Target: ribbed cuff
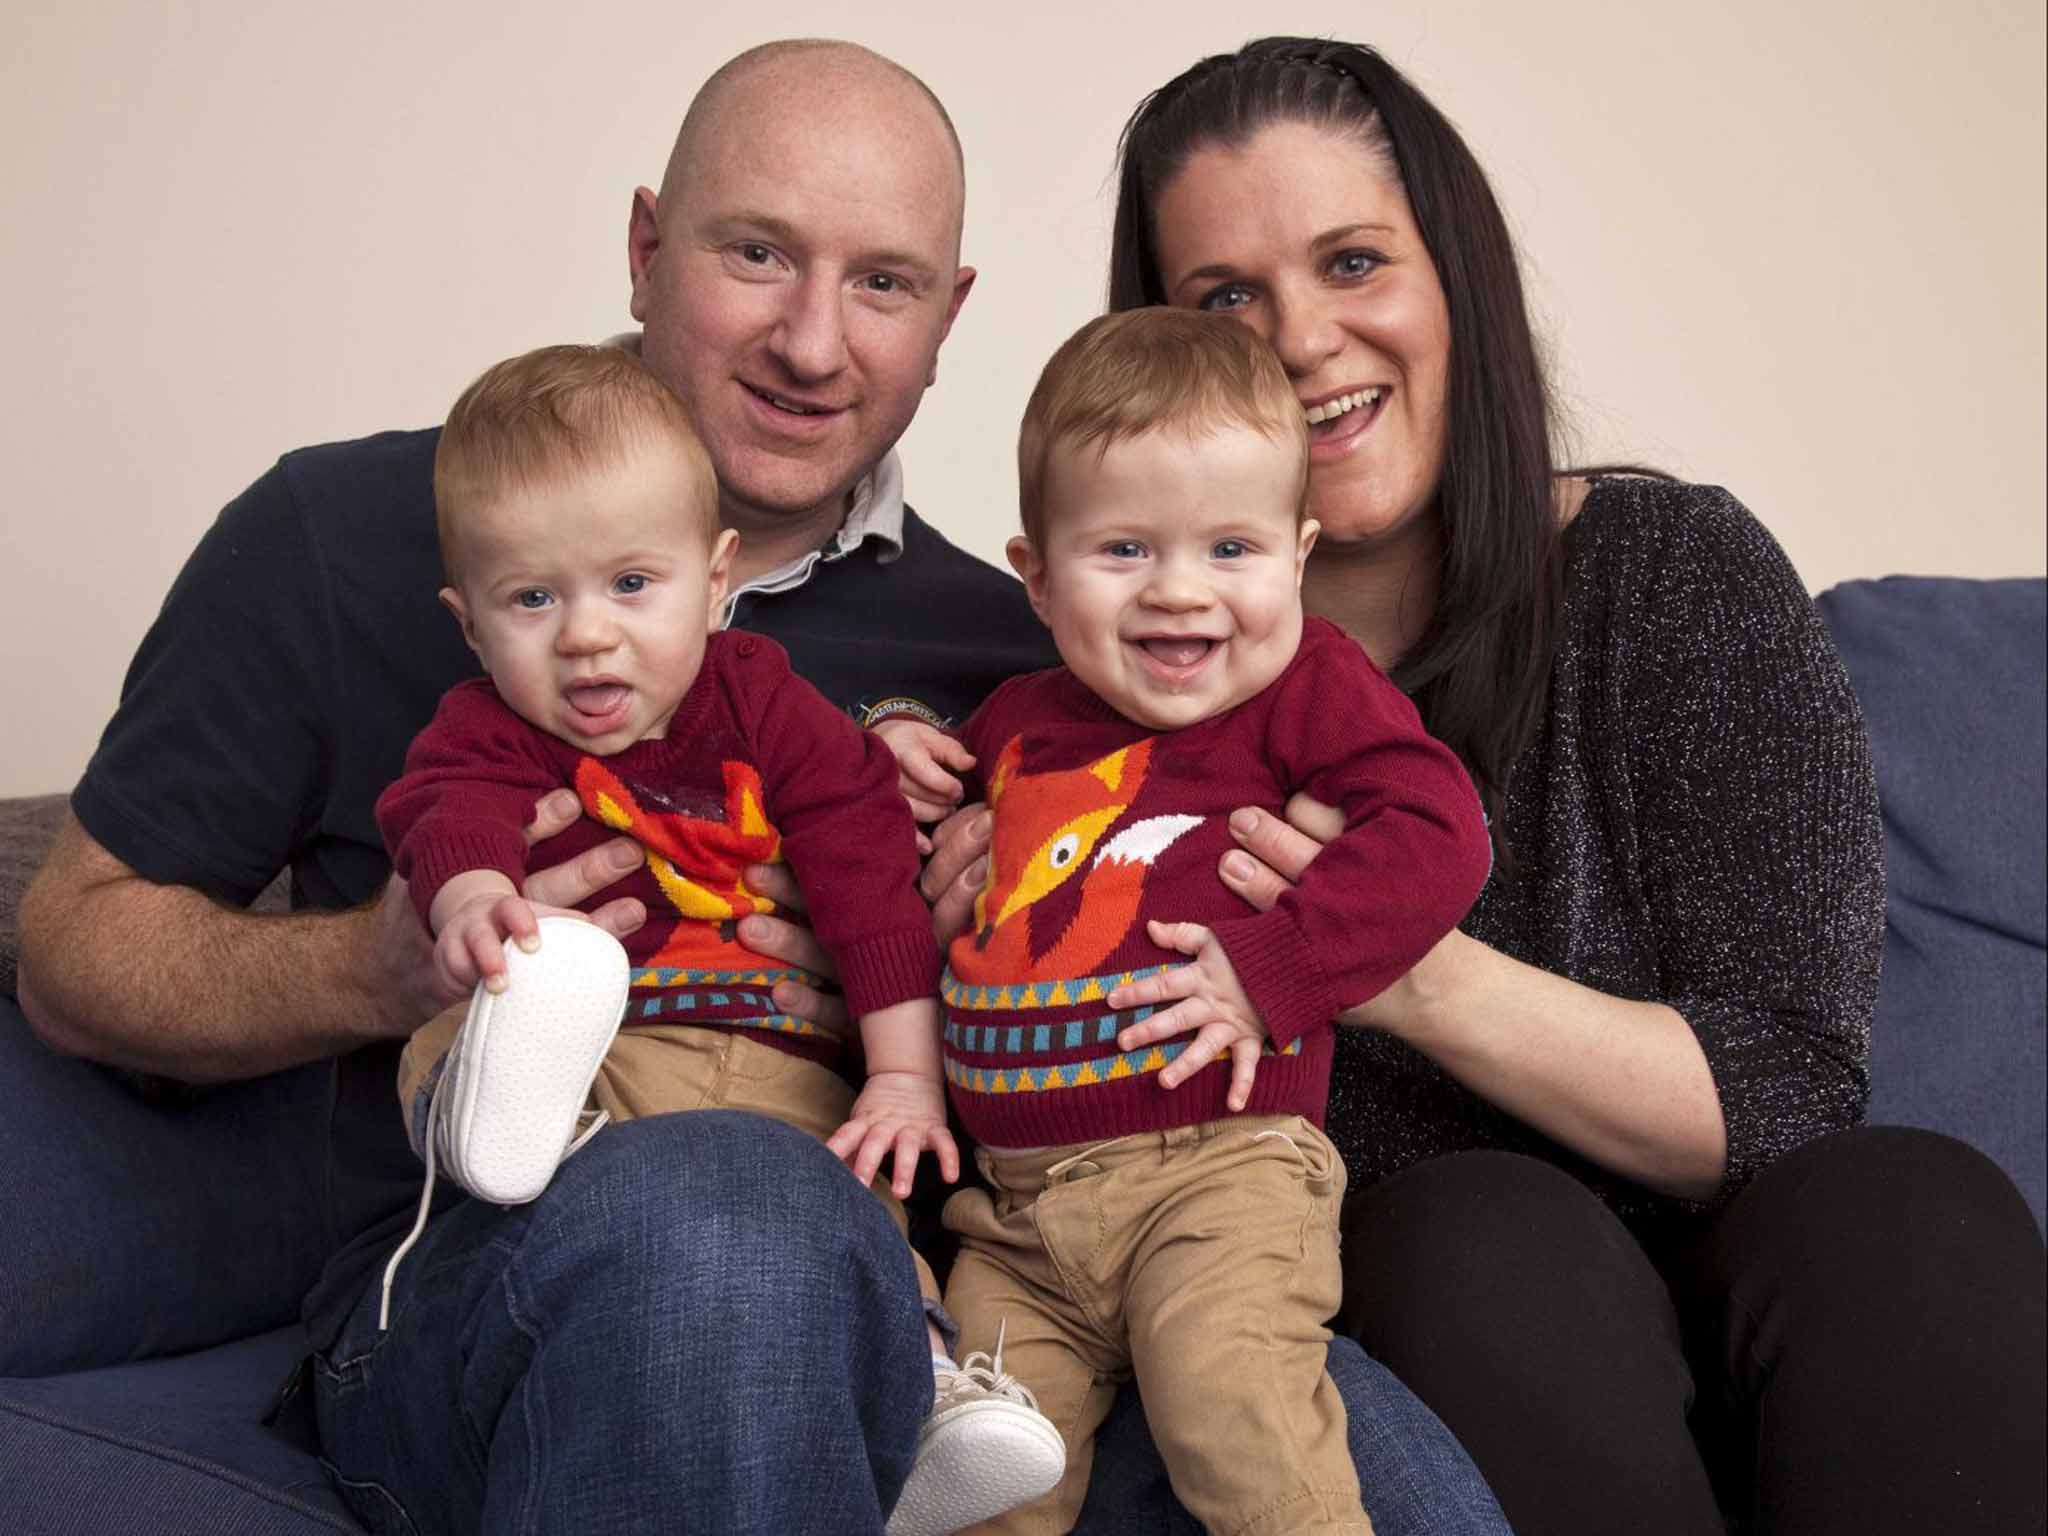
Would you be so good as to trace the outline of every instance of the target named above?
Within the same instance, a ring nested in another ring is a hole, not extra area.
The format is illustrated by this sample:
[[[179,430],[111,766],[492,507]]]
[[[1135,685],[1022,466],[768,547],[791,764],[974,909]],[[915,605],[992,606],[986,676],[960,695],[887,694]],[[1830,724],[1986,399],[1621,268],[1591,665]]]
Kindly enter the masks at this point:
[[[1330,1023],[1341,1006],[1310,945],[1285,913],[1269,913],[1212,924],[1243,989],[1259,1013],[1274,1047],[1283,1049],[1308,1031]]]
[[[516,833],[509,838],[482,830],[451,834],[436,839],[432,844],[408,848],[408,892],[423,924],[429,924],[433,902],[443,885],[459,874],[489,868],[505,874],[517,889],[525,876],[525,846],[523,837]]]
[[[928,923],[849,944],[837,952],[842,987],[850,1014],[857,1018],[907,1000],[937,997],[941,958]]]

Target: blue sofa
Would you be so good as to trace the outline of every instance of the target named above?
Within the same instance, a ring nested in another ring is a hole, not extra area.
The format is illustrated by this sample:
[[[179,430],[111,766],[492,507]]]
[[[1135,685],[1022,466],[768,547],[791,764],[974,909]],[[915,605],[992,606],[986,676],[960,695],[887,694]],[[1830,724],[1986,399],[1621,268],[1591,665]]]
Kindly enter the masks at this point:
[[[261,1420],[302,1349],[293,1319],[324,1251],[319,1181],[326,1075],[315,1067],[197,1095],[144,1084],[45,1051],[13,1005],[12,927],[20,876],[54,828],[61,799],[0,803],[0,1252],[0,1530],[15,1536],[103,1536],[103,1532],[270,1536],[357,1531],[293,1414],[275,1429]],[[1819,599],[1865,708],[1877,761],[1890,875],[1889,926],[1873,1058],[1872,1120],[1940,1128],[1977,1144],[2013,1175],[2040,1221],[2044,1204],[2044,1014],[2048,1014],[2048,725],[2044,725],[2044,656],[2048,656],[2048,587],[2040,580],[1988,582],[1898,578],[1842,584]]]

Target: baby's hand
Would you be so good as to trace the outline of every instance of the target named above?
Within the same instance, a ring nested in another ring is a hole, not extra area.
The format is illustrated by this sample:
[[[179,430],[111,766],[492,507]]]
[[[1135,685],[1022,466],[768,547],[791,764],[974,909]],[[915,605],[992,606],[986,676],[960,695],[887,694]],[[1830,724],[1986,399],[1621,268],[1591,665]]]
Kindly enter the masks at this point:
[[[925,722],[906,717],[896,717],[882,721],[872,728],[894,755],[899,765],[899,787],[918,822],[937,822],[957,808],[965,792],[955,773],[973,768],[976,759],[959,741]]]
[[[435,936],[434,962],[438,977],[452,991],[467,993],[481,981],[489,992],[502,992],[507,984],[503,947],[506,939],[516,940],[524,951],[535,952],[541,943],[535,906],[516,894],[492,891],[466,901],[451,914]]]
[[[1231,1079],[1226,1101],[1232,1111],[1242,1111],[1248,1102],[1267,1031],[1213,932],[1199,924],[1150,921],[1147,927],[1153,942],[1194,957],[1191,963],[1114,988],[1106,1001],[1115,1010],[1171,1002],[1171,1006],[1118,1032],[1118,1046],[1126,1052],[1194,1031],[1184,1050],[1158,1074],[1161,1087],[1173,1089],[1227,1051],[1231,1059]]]
[[[942,1176],[949,1184],[959,1178],[959,1149],[947,1127],[945,1093],[938,1079],[912,1072],[892,1071],[870,1074],[845,1123],[827,1140],[827,1147],[846,1163],[863,1185],[873,1181],[885,1156],[893,1154],[891,1190],[899,1200],[910,1195],[917,1158],[927,1147],[936,1154]]]

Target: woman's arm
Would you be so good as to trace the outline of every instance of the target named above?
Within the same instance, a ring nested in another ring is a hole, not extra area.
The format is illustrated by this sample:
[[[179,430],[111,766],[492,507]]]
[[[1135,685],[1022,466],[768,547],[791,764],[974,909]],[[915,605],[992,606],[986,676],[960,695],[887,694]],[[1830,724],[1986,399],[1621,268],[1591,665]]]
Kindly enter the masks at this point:
[[[1666,1194],[1697,1199],[1713,1195],[1725,1172],[1726,1133],[1714,1079],[1699,1042],[1682,1017],[1667,1005],[1615,998],[1513,959],[1455,930],[1405,976],[1369,1002],[1340,1014],[1339,1024],[1383,1029],[1430,1057],[1464,1086],[1601,1166]],[[1247,853],[1226,855],[1219,869],[1224,882],[1256,908],[1270,908],[1340,824],[1331,808],[1297,796],[1286,821],[1249,808],[1232,815],[1230,831]]]

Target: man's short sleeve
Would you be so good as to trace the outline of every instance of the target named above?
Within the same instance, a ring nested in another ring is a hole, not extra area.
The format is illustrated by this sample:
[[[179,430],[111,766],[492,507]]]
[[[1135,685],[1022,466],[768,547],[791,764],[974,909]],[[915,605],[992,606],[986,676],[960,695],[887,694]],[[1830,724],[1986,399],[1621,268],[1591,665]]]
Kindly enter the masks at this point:
[[[128,670],[120,703],[71,801],[81,824],[107,850],[152,882],[189,885],[238,904],[252,899],[287,862],[309,806],[317,802],[329,752],[321,715],[331,661],[331,627],[314,558],[281,465],[271,470],[222,512],[181,571]]]

